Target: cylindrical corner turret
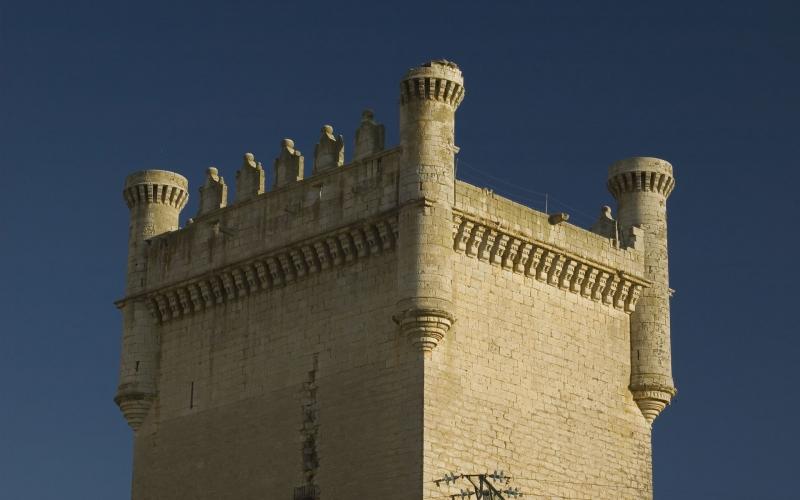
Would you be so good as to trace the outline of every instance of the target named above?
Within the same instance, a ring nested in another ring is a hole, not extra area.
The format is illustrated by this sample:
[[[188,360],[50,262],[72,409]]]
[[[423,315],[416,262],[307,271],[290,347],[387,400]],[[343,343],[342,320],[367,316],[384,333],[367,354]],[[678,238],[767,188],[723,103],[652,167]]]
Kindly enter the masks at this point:
[[[123,196],[130,211],[127,294],[132,294],[143,287],[144,256],[145,240],[161,234],[178,229],[180,212],[188,202],[188,182],[186,178],[176,173],[160,170],[145,170],[131,174],[126,178]]]
[[[401,203],[422,198],[453,204],[454,156],[457,150],[454,142],[455,130],[455,112],[463,99],[465,91],[461,72],[455,64],[448,61],[440,60],[430,62],[409,70],[402,80],[400,88],[400,142],[402,150],[402,161],[404,166],[419,167],[418,172],[409,167],[401,172],[400,185]]]
[[[145,170],[129,175],[126,180],[123,195],[130,211],[128,270],[126,285],[126,296],[133,296],[145,289],[146,265],[146,240],[164,233],[178,229],[180,212],[188,202],[188,181],[182,176],[172,172],[157,170]],[[123,329],[120,380],[115,399],[132,429],[136,432],[148,413],[156,394],[156,384],[158,353],[158,336],[153,318],[143,298],[134,298],[123,301],[121,308],[123,316]]]
[[[464,97],[463,77],[457,66],[451,62],[441,60],[430,62],[409,70],[403,78],[400,87],[400,138],[401,154],[399,180],[399,200],[401,207],[399,216],[398,269],[398,313],[395,318],[405,334],[424,352],[430,352],[444,336],[454,320],[452,313],[451,269],[452,239],[452,208],[454,201],[454,156],[457,151],[454,141],[455,125],[455,112]]]
[[[667,217],[666,202],[675,185],[672,164],[658,158],[635,157],[616,162],[609,168],[608,189],[618,202],[618,221],[623,244],[640,247],[641,242],[633,242],[637,233],[644,232],[643,245],[645,276],[653,284],[644,290],[631,317],[631,381],[630,386],[633,396],[646,419],[651,423],[669,403],[676,392],[672,376],[670,334],[670,294],[668,270],[667,231]]]

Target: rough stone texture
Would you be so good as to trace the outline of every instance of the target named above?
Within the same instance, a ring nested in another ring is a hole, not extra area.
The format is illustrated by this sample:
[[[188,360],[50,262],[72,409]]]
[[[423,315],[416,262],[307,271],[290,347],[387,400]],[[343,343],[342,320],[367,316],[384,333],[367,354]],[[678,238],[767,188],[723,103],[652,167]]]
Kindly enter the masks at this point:
[[[651,423],[675,393],[670,364],[665,201],[674,184],[667,162],[648,158],[628,159],[611,167],[608,186],[619,202],[619,221],[606,209],[592,232],[570,224],[565,215],[544,214],[454,179],[455,113],[464,96],[463,76],[453,62],[435,61],[410,70],[400,82],[400,147],[383,150],[383,130],[366,115],[356,136],[356,160],[342,166],[343,141],[326,128],[315,153],[315,175],[303,179],[303,156],[285,139],[275,163],[275,189],[262,194],[263,171],[248,155],[237,178],[236,204],[226,207],[226,188],[216,169],[208,174],[197,218],[178,231],[178,214],[186,202],[187,180],[167,171],[144,171],[128,177],[124,193],[131,211],[127,296],[117,303],[123,314],[123,350],[117,403],[135,432],[133,499],[352,498],[412,499],[439,498],[458,490],[432,482],[450,470],[469,474],[504,469],[527,496],[553,498],[651,498]]]
[[[643,231],[643,249],[645,261],[644,276],[653,282],[643,293],[639,306],[631,318],[631,389],[638,404],[647,419],[652,422],[669,402],[676,392],[672,377],[670,343],[669,304],[670,294],[668,271],[666,201],[675,185],[671,163],[655,158],[638,157],[619,161],[609,168],[608,188],[617,200],[620,224],[624,235],[634,236],[638,234],[637,230]]]
[[[304,158],[301,152],[294,148],[294,141],[287,138],[282,140],[279,155],[274,162],[274,176],[275,174],[274,188],[277,189],[298,181],[302,180],[304,176]]]
[[[161,170],[147,170],[131,174],[126,180],[123,195],[130,210],[130,217],[126,296],[131,298],[119,304],[123,319],[122,350],[118,390],[115,398],[128,422],[135,432],[148,413],[157,393],[157,377],[159,352],[158,337],[158,327],[150,310],[150,304],[141,294],[146,288],[147,261],[150,242],[156,236],[177,230],[179,225],[179,214],[188,201],[188,182],[184,176]]]
[[[265,175],[263,167],[260,162],[256,162],[255,156],[251,153],[245,153],[242,166],[237,172],[236,177],[237,182],[236,193],[236,203],[241,202],[256,197],[264,192],[265,182]]]
[[[222,176],[218,175],[218,169],[214,167],[209,167],[206,172],[206,179],[205,183],[200,189],[200,199],[198,216],[223,208],[227,206],[227,186]]]
[[[355,134],[355,144],[353,161],[357,161],[372,155],[384,149],[385,133],[385,126],[374,121],[374,114],[372,110],[364,110],[362,113],[361,123]]]
[[[333,130],[333,126],[326,125],[322,127],[320,139],[315,148],[314,165],[314,175],[331,169],[342,166],[344,162],[344,140],[341,135],[335,136]]]

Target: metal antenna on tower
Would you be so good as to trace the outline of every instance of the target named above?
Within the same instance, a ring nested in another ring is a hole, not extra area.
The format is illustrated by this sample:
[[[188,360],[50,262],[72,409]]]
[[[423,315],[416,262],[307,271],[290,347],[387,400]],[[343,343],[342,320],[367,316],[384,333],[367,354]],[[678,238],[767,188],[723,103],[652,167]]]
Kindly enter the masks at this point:
[[[516,488],[508,487],[512,478],[503,472],[495,470],[493,473],[473,474],[466,474],[446,473],[443,478],[434,481],[437,487],[441,487],[442,483],[446,486],[457,483],[456,481],[463,479],[470,483],[472,491],[461,489],[456,493],[450,495],[451,500],[470,498],[473,496],[478,500],[505,500],[511,498],[523,497],[525,495]]]

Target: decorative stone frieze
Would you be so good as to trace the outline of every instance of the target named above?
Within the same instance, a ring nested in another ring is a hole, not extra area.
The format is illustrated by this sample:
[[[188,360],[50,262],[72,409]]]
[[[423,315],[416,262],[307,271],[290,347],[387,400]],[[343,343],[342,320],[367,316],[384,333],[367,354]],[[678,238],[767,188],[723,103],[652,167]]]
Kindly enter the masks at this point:
[[[414,100],[434,100],[447,103],[457,108],[464,97],[465,91],[460,70],[454,63],[444,60],[437,60],[423,65],[410,71],[407,78],[402,81],[400,101],[402,105]]]
[[[394,250],[396,239],[396,214],[379,219],[342,229],[333,234],[323,235],[313,241],[293,244],[265,255],[211,273],[198,279],[171,286],[146,294],[149,309],[156,321],[162,323],[183,318],[218,305],[232,302],[257,293],[288,285],[311,275]],[[436,337],[435,327],[430,334],[432,339]],[[422,339],[422,343],[429,345],[430,341]]]
[[[592,261],[545,243],[534,241],[508,231],[495,228],[476,220],[470,220],[465,214],[454,214],[454,240],[453,247],[456,251],[517,274],[521,274],[608,306],[630,313],[634,311],[642,290],[651,284],[646,280]]]
[[[454,316],[448,312],[440,309],[412,308],[395,315],[393,319],[400,327],[403,336],[407,337],[415,347],[424,353],[430,353],[438,345],[455,321]]]

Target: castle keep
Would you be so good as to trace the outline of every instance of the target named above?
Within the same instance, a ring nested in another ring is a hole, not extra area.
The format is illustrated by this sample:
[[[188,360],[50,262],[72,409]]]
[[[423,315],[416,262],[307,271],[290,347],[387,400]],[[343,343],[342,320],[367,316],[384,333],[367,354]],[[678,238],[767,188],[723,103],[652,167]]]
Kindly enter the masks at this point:
[[[179,215],[190,195],[186,178],[164,170],[142,170],[127,177],[123,193],[131,213],[126,294],[117,304],[123,316],[122,358],[116,401],[135,434],[132,498],[136,500],[214,499],[430,499],[458,492],[457,487],[433,482],[447,472],[476,473],[503,469],[527,497],[639,499],[652,497],[651,424],[676,393],[671,373],[666,201],[675,184],[669,162],[643,156],[619,161],[609,168],[608,188],[616,200],[616,220],[607,206],[590,231],[568,223],[566,215],[542,213],[455,179],[455,114],[465,95],[462,73],[453,62],[434,61],[408,71],[399,84],[400,145],[386,148],[383,128],[369,111],[363,114],[352,155],[345,155],[345,140],[324,125],[306,178],[305,158],[291,139],[284,139],[270,170],[248,152],[235,176],[235,194],[217,168],[208,168],[197,213],[179,228]]]

